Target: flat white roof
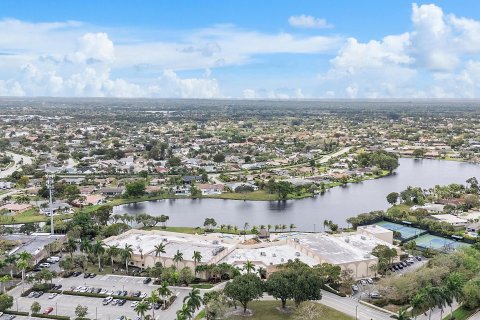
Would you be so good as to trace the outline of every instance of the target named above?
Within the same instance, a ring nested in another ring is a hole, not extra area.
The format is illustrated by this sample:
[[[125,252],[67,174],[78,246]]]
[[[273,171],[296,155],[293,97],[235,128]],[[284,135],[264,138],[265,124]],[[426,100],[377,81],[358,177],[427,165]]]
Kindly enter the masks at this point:
[[[141,249],[144,255],[155,255],[155,245],[162,243],[164,244],[166,253],[162,253],[161,256],[171,258],[176,254],[177,250],[183,253],[183,260],[192,260],[193,252],[198,250],[202,256],[201,262],[208,262],[214,257],[214,251],[218,251],[222,247],[227,249],[235,244],[225,242],[221,239],[217,239],[198,235],[184,235],[177,233],[161,233],[153,231],[151,232],[135,232],[135,230],[113,238],[104,240],[105,245],[115,245],[122,249],[127,244],[132,245],[133,253],[139,255]]]
[[[373,237],[356,234],[338,236],[334,236],[323,234],[316,234],[298,238],[298,242],[303,246],[311,250],[323,259],[333,264],[341,264],[376,259],[371,253],[374,247],[380,244],[395,248],[391,244]]]
[[[316,260],[302,253],[295,254],[297,251],[292,246],[286,245],[281,245],[277,246],[273,246],[260,248],[237,248],[221,260],[220,263],[225,262],[230,264],[241,263],[246,262],[244,261],[260,262],[267,266],[272,265],[276,265],[289,262],[287,260],[294,260],[297,258],[303,262],[311,266],[319,264]]]
[[[454,215],[450,214],[439,214],[437,215],[430,215],[433,217],[438,220],[453,224],[466,224],[468,221],[466,219],[460,218]]]
[[[358,226],[357,229],[362,229],[367,231],[371,233],[379,234],[384,233],[393,233],[392,231],[383,227],[382,226],[373,224],[373,225]]]

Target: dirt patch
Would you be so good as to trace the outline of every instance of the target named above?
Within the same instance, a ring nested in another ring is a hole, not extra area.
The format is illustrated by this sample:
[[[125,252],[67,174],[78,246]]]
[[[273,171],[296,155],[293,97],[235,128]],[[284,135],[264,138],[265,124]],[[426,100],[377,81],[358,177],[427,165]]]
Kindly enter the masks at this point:
[[[225,318],[227,319],[231,316],[237,316],[248,317],[252,317],[253,315],[253,311],[249,309],[246,310],[246,312],[243,312],[243,307],[237,307],[237,309],[233,308],[225,314]]]

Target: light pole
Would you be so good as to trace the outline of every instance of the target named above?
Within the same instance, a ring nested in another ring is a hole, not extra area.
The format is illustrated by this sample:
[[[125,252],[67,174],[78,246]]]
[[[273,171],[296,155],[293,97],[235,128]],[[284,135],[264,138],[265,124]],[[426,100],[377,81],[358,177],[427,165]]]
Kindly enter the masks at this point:
[[[355,318],[357,320],[358,320],[358,303],[355,308],[355,315],[356,313]]]
[[[54,186],[53,183],[53,178],[50,174],[47,179],[47,187],[49,191],[49,205],[51,228],[51,234],[53,237],[54,233],[54,230],[53,213],[52,194]]]
[[[97,320],[97,306],[95,309],[95,320]]]
[[[58,315],[58,308],[57,303],[56,301],[55,306],[56,315]]]

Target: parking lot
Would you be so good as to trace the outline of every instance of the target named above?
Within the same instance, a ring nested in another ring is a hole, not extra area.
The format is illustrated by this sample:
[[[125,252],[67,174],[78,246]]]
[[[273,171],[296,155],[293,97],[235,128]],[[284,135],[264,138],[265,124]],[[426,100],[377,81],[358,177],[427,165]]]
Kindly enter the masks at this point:
[[[52,299],[49,299],[49,294],[47,293],[37,298],[20,297],[22,287],[20,286],[8,292],[15,298],[13,309],[23,311],[29,311],[32,304],[35,301],[39,302],[42,308],[42,311],[49,307],[54,307],[51,314],[66,315],[74,318],[75,307],[80,304],[88,307],[88,313],[87,317],[91,319],[114,320],[123,315],[134,319],[138,316],[131,306],[131,301],[127,301],[123,306],[116,306],[109,304],[105,306],[102,304],[103,298],[99,298],[67,295],[60,294]],[[144,278],[140,277],[107,275],[100,275],[93,278],[83,278],[83,274],[77,277],[63,278],[57,278],[53,280],[53,284],[62,284],[61,290],[69,290],[73,287],[84,286],[107,289],[112,291],[123,290],[129,293],[139,291],[148,295],[159,286],[143,283]],[[183,299],[191,289],[185,288],[171,288],[171,289],[176,296],[177,294],[177,299],[169,309],[165,310],[154,310],[155,314],[155,319],[173,319],[177,310],[181,308]],[[153,309],[147,313],[152,314]],[[17,317],[19,320],[23,317]]]

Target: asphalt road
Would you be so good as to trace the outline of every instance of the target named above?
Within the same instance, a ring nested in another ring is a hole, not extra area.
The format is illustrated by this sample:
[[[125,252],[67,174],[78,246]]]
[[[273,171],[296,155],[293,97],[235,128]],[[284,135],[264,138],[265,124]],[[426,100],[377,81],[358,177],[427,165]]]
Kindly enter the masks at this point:
[[[16,164],[12,166],[3,171],[0,171],[0,178],[5,178],[10,175],[15,171],[19,169],[21,165],[22,160],[23,160],[23,164],[31,164],[32,162],[32,158],[27,156],[17,154],[7,151],[6,154],[11,157],[12,157],[15,163]]]
[[[88,313],[87,317],[91,319],[114,320],[123,315],[135,319],[137,315],[131,306],[129,300],[124,306],[102,305],[102,298],[84,297],[59,294],[56,298],[49,299],[49,294],[45,294],[38,298],[19,297],[22,290],[20,286],[8,292],[15,298],[14,303],[13,310],[29,311],[31,304],[35,301],[39,302],[43,310],[49,307],[54,307],[52,314],[65,315],[75,318],[74,312],[77,305],[83,305],[88,307]],[[151,284],[147,285],[143,284],[143,278],[139,277],[108,275],[85,279],[81,274],[79,277],[63,278],[58,278],[54,279],[53,283],[58,284],[62,284],[62,290],[68,290],[74,286],[86,286],[98,288],[103,288],[111,290],[126,290],[129,292],[138,291],[145,292],[149,295],[151,291],[155,290],[158,286]],[[181,308],[183,299],[191,289],[187,288],[176,288],[172,287],[171,290],[177,295],[177,299],[170,308],[164,311],[160,310],[155,310],[155,319],[166,319],[170,320],[176,318],[176,311]],[[148,312],[152,315],[152,309]]]

